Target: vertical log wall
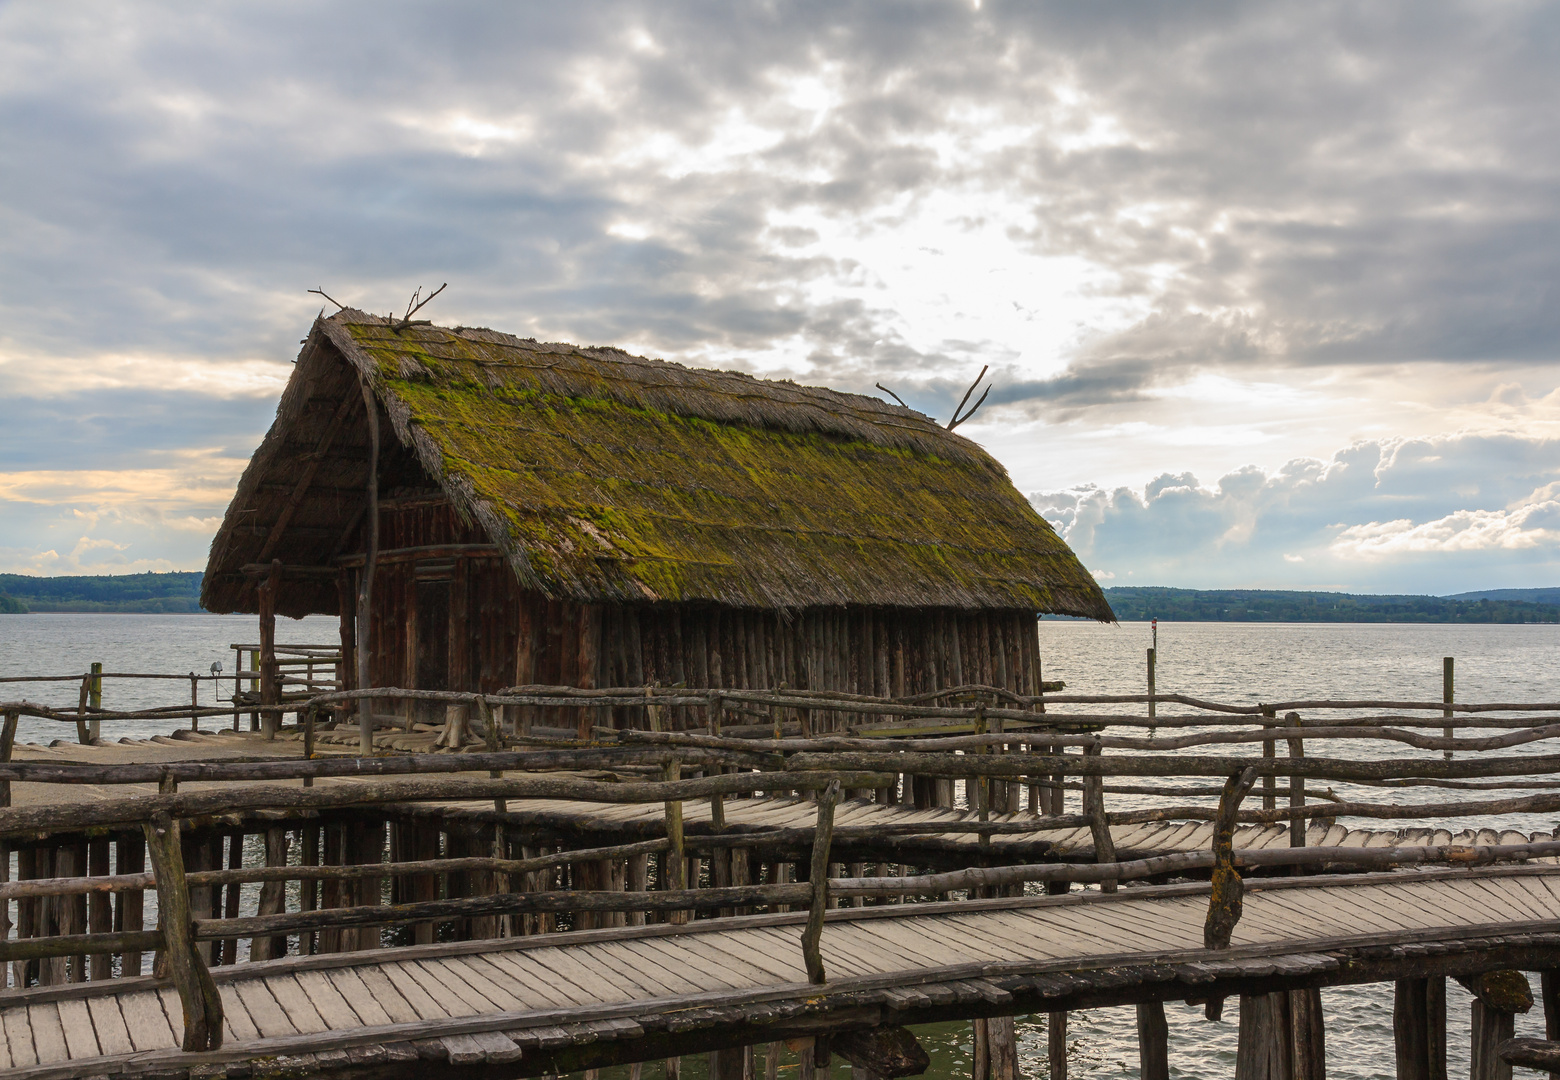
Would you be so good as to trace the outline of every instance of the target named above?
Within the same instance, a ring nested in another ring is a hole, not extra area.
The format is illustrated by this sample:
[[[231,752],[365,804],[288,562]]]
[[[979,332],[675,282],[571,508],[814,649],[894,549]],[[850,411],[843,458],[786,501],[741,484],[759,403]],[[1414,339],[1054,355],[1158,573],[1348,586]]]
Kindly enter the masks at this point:
[[[767,688],[824,689],[883,696],[911,694],[975,682],[1033,694],[1041,680],[1034,612],[836,607],[784,612],[688,604],[590,605],[554,600],[522,590],[508,567],[480,530],[460,522],[443,498],[385,501],[381,523],[382,560],[376,572],[371,676],[377,685],[490,692],[523,683],[586,686],[684,685],[694,688]]]

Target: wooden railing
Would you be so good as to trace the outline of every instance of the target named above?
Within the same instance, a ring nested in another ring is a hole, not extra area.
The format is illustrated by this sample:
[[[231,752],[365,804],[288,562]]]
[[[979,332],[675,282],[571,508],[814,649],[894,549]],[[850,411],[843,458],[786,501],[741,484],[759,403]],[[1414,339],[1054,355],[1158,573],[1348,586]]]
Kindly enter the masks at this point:
[[[1428,863],[1467,865],[1560,856],[1560,842],[1479,845],[1425,844],[1366,849],[1306,847],[1305,821],[1343,817],[1385,820],[1546,812],[1560,809],[1559,754],[1501,754],[1560,737],[1559,704],[1463,704],[1326,700],[1246,707],[1154,694],[1155,715],[1071,710],[1066,707],[1147,705],[1146,696],[1021,695],[970,686],[906,700],[788,691],[518,687],[490,695],[387,689],[317,695],[300,705],[305,740],[328,711],[363,698],[442,703],[458,711],[448,722],[481,741],[483,752],[316,759],[308,741],[305,760],[93,766],[9,762],[18,716],[51,712],[21,703],[1,704],[0,803],[9,804],[10,784],[158,784],[158,793],[0,809],[0,841],[61,834],[138,836],[151,866],[90,874],[0,882],[3,911],[78,897],[94,900],[155,890],[161,918],[155,930],[125,918],[117,931],[91,919],[64,932],[0,941],[0,957],[26,976],[30,965],[62,958],[95,979],[113,973],[75,958],[118,957],[124,974],[139,974],[145,952],[176,982],[186,1015],[186,1049],[210,1049],[221,1039],[220,1007],[207,969],[216,944],[249,939],[253,957],[278,956],[277,940],[295,936],[302,951],[341,931],[564,912],[624,912],[682,922],[702,914],[806,908],[810,915],[801,945],[810,979],[827,979],[818,941],[830,903],[946,896],[954,890],[993,896],[1034,883],[1116,883],[1206,873],[1213,877],[1206,944],[1226,946],[1239,911],[1240,872],[1260,868],[1387,868]],[[204,823],[448,800],[491,800],[499,822],[513,799],[663,804],[663,837],[513,859],[498,842],[495,854],[290,866],[268,848],[265,866],[186,867],[181,834]],[[940,834],[973,834],[976,864],[936,873],[830,875],[834,844]],[[845,793],[899,797],[917,778],[962,783],[971,815],[966,820],[835,828],[834,806]],[[684,879],[690,854],[738,850],[804,851],[807,881],[706,885]],[[1216,824],[1207,849],[1125,860],[1114,857],[1112,825],[1208,819]],[[812,829],[743,829],[726,825],[726,800],[768,793],[800,794],[818,800]],[[1062,829],[1090,828],[1095,846],[1091,861],[1002,864],[996,838]],[[1508,788],[1496,796],[1416,804],[1345,799],[1305,789],[1306,782]],[[383,881],[486,874],[487,895],[421,899],[388,907],[378,902]],[[560,867],[623,860],[642,868],[619,889],[555,889],[538,879]],[[1304,741],[1385,740],[1414,751],[1373,761],[1306,755]],[[1239,851],[1232,842],[1237,822],[1292,823],[1291,848]],[[1180,803],[1110,811],[1105,802],[1114,793],[1174,798],[1219,795],[1217,805]],[[689,836],[682,811],[689,800],[709,800],[709,830]],[[572,738],[535,722],[543,709],[574,715]],[[262,885],[257,914],[236,913],[236,886]],[[1217,780],[1217,787],[1105,782],[1175,778]],[[607,768],[631,779],[605,781],[556,773]],[[354,783],[296,787],[271,782],[352,776]],[[226,911],[191,894],[224,888],[231,900]],[[1240,746],[1261,748],[1262,756],[1185,751]],[[1008,816],[1025,790],[1037,816]],[[297,910],[285,910],[287,882],[302,885]],[[1081,791],[1082,813],[1066,813],[1061,796]],[[1447,735],[1449,708],[1454,726],[1493,734]],[[651,882],[646,860],[653,854],[665,867]],[[179,791],[190,781],[220,784],[211,790]],[[1263,793],[1262,808],[1242,808],[1252,791]],[[1164,714],[1166,703],[1197,711]]]

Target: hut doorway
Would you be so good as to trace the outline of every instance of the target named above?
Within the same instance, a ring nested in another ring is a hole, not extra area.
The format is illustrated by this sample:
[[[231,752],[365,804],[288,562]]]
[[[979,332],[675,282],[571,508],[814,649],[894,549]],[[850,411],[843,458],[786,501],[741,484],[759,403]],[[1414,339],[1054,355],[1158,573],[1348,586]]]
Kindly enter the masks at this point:
[[[426,690],[450,690],[450,631],[452,572],[448,569],[430,572],[420,569],[416,582],[415,688]]]

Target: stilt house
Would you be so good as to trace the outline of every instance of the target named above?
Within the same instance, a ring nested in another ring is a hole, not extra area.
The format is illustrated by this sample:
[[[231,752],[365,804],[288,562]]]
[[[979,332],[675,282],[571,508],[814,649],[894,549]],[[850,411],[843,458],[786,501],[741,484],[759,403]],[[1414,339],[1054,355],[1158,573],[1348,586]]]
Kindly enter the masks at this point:
[[[370,577],[368,671],[372,685],[486,691],[530,683],[582,686],[793,687],[895,696],[978,682],[1033,693],[1039,684],[1036,613],[1114,618],[1093,578],[985,451],[918,412],[869,397],[636,357],[615,349],[540,343],[487,330],[403,323],[347,309],[311,327],[269,433],[247,467],[212,548],[201,595],[206,609],[269,617],[339,614],[349,685],[360,591]]]

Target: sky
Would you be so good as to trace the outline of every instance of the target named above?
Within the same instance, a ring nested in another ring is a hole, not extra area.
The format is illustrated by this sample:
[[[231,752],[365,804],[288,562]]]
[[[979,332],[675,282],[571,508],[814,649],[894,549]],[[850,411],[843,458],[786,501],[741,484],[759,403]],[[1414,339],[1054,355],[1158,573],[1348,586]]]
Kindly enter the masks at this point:
[[[445,325],[473,325],[880,395],[878,383],[942,422],[983,366],[993,391],[961,432],[986,446],[1103,584],[1434,592],[1560,584],[1560,6],[1535,3],[1007,3],[991,0],[783,3],[56,3],[0,2],[0,572],[47,574],[199,569],[239,474],[262,437],[324,290],[343,303],[399,314],[415,288],[449,287],[422,313]]]

